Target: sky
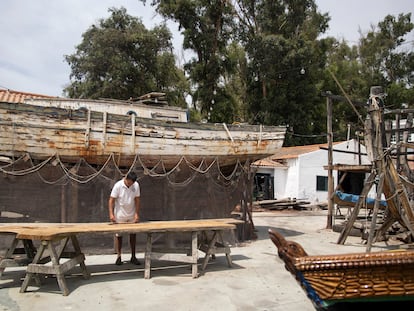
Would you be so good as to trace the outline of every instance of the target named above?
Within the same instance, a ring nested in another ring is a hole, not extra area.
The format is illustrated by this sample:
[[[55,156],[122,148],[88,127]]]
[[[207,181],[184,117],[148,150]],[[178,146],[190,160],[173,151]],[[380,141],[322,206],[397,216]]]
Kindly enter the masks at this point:
[[[128,14],[141,18],[146,28],[151,28],[163,21],[156,15],[154,9],[148,4],[144,5],[138,0],[35,0],[0,0],[0,88],[24,92],[61,97],[63,88],[70,83],[70,68],[64,57],[75,53],[77,45],[81,43],[83,34],[89,27],[110,16],[108,9],[112,7],[118,8],[125,7]],[[361,33],[366,33],[388,14],[397,15],[401,13],[412,13],[412,21],[414,21],[414,0],[315,0],[321,13],[328,13],[331,18],[330,27],[326,35],[346,40],[351,44],[356,43]],[[187,54],[181,49],[182,38],[178,31],[176,24],[169,21],[168,25],[174,36],[173,42],[175,49],[175,54],[184,61]],[[414,40],[412,32],[409,39]]]

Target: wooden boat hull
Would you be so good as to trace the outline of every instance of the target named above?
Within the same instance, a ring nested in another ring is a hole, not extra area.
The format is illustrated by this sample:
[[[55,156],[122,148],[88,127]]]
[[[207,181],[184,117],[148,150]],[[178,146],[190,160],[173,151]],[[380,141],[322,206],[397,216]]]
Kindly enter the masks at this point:
[[[91,164],[103,165],[110,157],[114,157],[115,162],[120,166],[128,167],[137,160],[147,167],[155,167],[161,159],[165,168],[172,168],[184,158],[196,166],[202,161],[210,162],[217,160],[219,164],[225,166],[248,160],[253,161],[275,153],[283,144],[286,127],[267,127],[256,125],[196,124],[155,120],[139,118],[134,115],[121,115],[82,109],[76,110],[1,102],[0,107],[0,156],[17,157],[28,153],[34,159],[46,159],[56,154],[63,162],[77,162],[81,157]]]
[[[405,300],[414,301],[414,251],[387,251],[371,253],[338,254],[334,255],[309,256],[299,243],[285,240],[283,236],[275,230],[269,229],[269,237],[278,249],[279,256],[284,262],[286,268],[296,279],[317,308],[324,308],[340,303],[348,302],[401,301]]]

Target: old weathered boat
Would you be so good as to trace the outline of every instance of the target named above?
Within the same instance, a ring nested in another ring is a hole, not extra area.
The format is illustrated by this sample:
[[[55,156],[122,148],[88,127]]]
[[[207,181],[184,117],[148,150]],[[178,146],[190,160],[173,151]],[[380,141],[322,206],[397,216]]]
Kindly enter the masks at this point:
[[[284,261],[286,269],[294,276],[317,309],[326,310],[335,306],[350,303],[396,302],[410,304],[414,304],[414,251],[406,251],[402,250],[365,253],[339,254],[331,255],[309,256],[301,245],[293,241],[288,241],[276,230],[268,229],[270,239],[277,247],[279,257]]]
[[[283,145],[286,128],[281,126],[270,126],[235,124],[229,125],[222,123],[218,124],[179,122],[138,117],[135,113],[120,114],[107,111],[97,111],[83,107],[75,109],[53,106],[40,106],[35,104],[0,102],[0,156],[14,158],[28,153],[32,159],[43,160],[55,155],[65,162],[77,162],[81,157],[91,164],[101,165],[113,156],[119,166],[129,167],[134,161],[141,161],[145,167],[155,167],[161,160],[165,168],[173,168],[182,159],[196,165],[203,161],[217,161],[222,166],[232,165],[238,161],[255,160],[272,154]]]

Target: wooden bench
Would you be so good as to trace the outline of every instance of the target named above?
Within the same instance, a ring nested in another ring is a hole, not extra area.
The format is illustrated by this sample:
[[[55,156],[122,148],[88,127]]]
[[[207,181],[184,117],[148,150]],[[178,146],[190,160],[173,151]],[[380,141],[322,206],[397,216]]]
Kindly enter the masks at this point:
[[[5,225],[0,226],[0,234],[13,235],[11,246],[7,251],[5,257],[0,259],[0,268],[4,266],[2,273],[6,266],[12,265],[13,260],[12,256],[19,241],[38,241],[39,243],[32,261],[27,265],[25,278],[20,289],[22,293],[26,291],[32,279],[40,286],[40,280],[39,275],[55,275],[60,289],[63,295],[69,295],[69,290],[66,284],[65,274],[76,266],[80,266],[84,278],[90,277],[85,264],[85,257],[81,250],[77,237],[79,234],[98,233],[142,233],[146,235],[144,278],[149,280],[151,273],[151,259],[157,259],[179,261],[190,263],[192,268],[192,278],[199,277],[198,268],[198,250],[204,251],[205,255],[202,266],[203,271],[206,267],[210,257],[220,252],[225,252],[229,267],[231,265],[230,248],[224,242],[222,235],[225,230],[235,230],[235,224],[242,221],[230,218],[224,219],[186,220],[168,221],[157,221],[123,224],[101,223],[73,223],[69,224],[55,223],[40,224],[32,223]],[[166,249],[153,250],[153,234],[186,233],[191,234],[190,254],[186,251],[182,253]],[[73,248],[70,250],[70,243]]]

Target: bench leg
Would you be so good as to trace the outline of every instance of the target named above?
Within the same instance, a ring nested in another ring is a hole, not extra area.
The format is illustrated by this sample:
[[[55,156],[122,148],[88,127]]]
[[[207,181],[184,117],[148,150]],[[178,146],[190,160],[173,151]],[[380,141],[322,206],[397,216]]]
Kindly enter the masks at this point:
[[[59,258],[60,258],[58,254],[52,244],[52,242],[48,242],[48,248],[50,255],[53,267],[55,268],[55,272],[57,280],[59,287],[62,292],[65,297],[69,294],[69,290],[66,283],[64,275],[64,271],[60,271]]]
[[[75,256],[82,255],[82,254],[78,240],[76,236],[74,235],[72,236],[71,237],[72,245],[73,245],[75,252]],[[79,263],[83,276],[84,279],[88,279],[90,277],[90,273],[87,270],[84,260],[83,260]]]
[[[151,262],[152,244],[152,235],[153,234],[149,233],[147,235],[146,247],[145,254],[145,262],[144,277],[145,279],[149,279],[150,278],[151,270]]]
[[[208,247],[206,251],[206,255],[205,255],[201,269],[204,270],[205,270],[206,267],[210,258],[210,256],[214,254],[214,252],[212,251],[216,243],[217,239],[217,231],[214,231],[210,241],[208,243]]]
[[[198,233],[199,232],[196,231],[192,232],[192,248],[191,246],[192,252],[192,276],[193,278],[197,278],[199,276],[198,273]]]
[[[30,272],[26,272],[26,276],[25,276],[24,280],[20,289],[20,293],[24,293],[27,289],[32,278],[36,276],[35,275],[35,274]],[[48,243],[44,243],[43,240],[37,251],[32,263],[35,264],[39,263],[40,259],[41,259],[45,249]],[[36,279],[37,286],[38,285],[40,285],[40,280],[37,276]]]
[[[10,261],[12,257],[16,247],[18,243],[18,238],[17,240],[15,236],[14,237],[11,244],[9,249],[7,249],[6,253],[3,258],[0,259],[0,277],[1,277],[5,269],[9,264]]]
[[[226,244],[223,238],[223,236],[221,230],[220,232],[219,230],[218,234],[219,240],[225,249],[225,253],[227,261],[229,267],[232,267],[232,261],[230,253],[230,248],[227,243]]]

